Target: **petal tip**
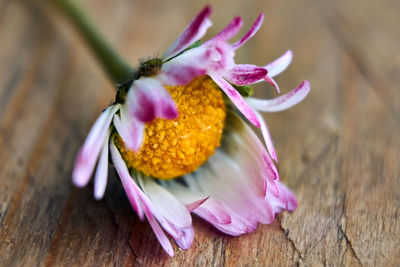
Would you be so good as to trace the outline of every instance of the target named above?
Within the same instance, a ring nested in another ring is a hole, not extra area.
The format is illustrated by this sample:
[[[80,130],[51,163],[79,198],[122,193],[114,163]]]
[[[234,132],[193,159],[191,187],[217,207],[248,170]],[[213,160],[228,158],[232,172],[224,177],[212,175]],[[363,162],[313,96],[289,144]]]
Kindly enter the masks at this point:
[[[203,13],[204,11],[205,16],[210,16],[212,12],[212,7],[210,5],[206,5],[203,9],[204,10],[200,13]]]
[[[102,200],[103,196],[102,194],[98,194],[94,193],[94,196],[95,200],[99,201]]]
[[[87,183],[86,179],[83,179],[82,176],[77,175],[73,175],[72,179],[73,183],[76,187],[82,188],[86,186],[88,182]]]

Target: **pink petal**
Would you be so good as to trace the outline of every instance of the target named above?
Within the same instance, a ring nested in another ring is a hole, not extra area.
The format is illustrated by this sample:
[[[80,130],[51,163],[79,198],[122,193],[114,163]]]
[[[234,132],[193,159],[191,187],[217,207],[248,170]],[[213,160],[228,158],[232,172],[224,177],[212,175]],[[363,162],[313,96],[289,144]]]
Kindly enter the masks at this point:
[[[223,74],[234,66],[234,52],[230,45],[224,42],[218,40],[207,46],[205,45],[195,48],[194,48],[167,62],[162,67],[161,72],[157,77],[163,84],[172,85],[180,85],[187,84],[195,78],[203,75],[207,73],[219,73]]]
[[[174,255],[174,251],[167,237],[161,228],[159,224],[155,219],[152,213],[148,208],[149,207],[145,207],[144,210],[146,216],[158,240],[163,248],[168,254],[171,257],[175,256]]]
[[[107,133],[106,141],[103,145],[103,146],[98,164],[94,180],[94,195],[95,199],[99,200],[103,198],[107,183],[108,167],[109,142],[109,137],[112,131],[108,130],[108,135]]]
[[[193,241],[194,237],[194,230],[192,225],[189,227],[181,229],[181,237],[179,238],[174,239],[178,246],[184,250],[185,250],[189,249]]]
[[[243,22],[241,17],[239,16],[234,17],[231,22],[220,32],[215,36],[207,41],[205,44],[206,45],[217,40],[227,41],[228,40],[237,34],[242,26]]]
[[[134,151],[138,151],[141,147],[144,137],[144,124],[135,118],[134,117],[130,117],[124,106],[120,111],[120,116],[114,115],[113,123],[118,133],[124,142],[126,147],[130,150]]]
[[[235,64],[234,59],[235,53],[231,46],[227,43],[218,39],[207,46],[209,54],[210,59],[207,66],[207,72],[220,75],[224,74],[229,70],[233,68]]]
[[[100,153],[103,144],[104,144],[111,121],[113,116],[120,106],[118,105],[113,105],[104,110],[95,123],[92,127],[83,145],[78,153],[73,170],[72,177],[74,184],[79,187],[84,187],[89,181]]]
[[[208,204],[204,204],[194,211],[194,213],[206,220],[214,224],[230,224],[232,221],[230,214],[229,214],[224,206],[216,200],[215,199],[211,199],[211,200],[206,203]]]
[[[216,75],[210,75],[210,76],[218,86],[222,89],[232,102],[241,112],[251,123],[257,127],[260,127],[260,124],[256,116],[253,111],[244,100],[242,96],[238,93],[234,87],[227,82],[221,77]]]
[[[285,70],[290,64],[292,60],[293,56],[293,55],[292,51],[288,50],[280,57],[271,63],[270,63],[263,68],[266,68],[268,72],[268,76],[272,78],[273,77],[279,74]]]
[[[190,194],[198,196],[207,193],[210,198],[192,212],[208,221],[221,231],[234,236],[254,231],[259,223],[267,224],[272,222],[276,213],[286,209],[293,210],[297,205],[294,195],[285,187],[277,181],[274,181],[271,172],[262,167],[264,154],[268,157],[256,134],[235,114],[236,121],[232,121],[232,125],[227,125],[226,133],[229,140],[230,146],[225,153],[224,148],[218,149],[213,156],[209,159],[208,164],[201,167],[193,174],[185,175],[184,180],[187,187],[180,185],[176,182],[166,183],[166,189],[182,201],[186,203],[191,200]]]
[[[191,212],[197,208],[205,202],[209,197],[207,197],[202,199],[201,199],[190,203],[185,205],[188,211]]]
[[[297,207],[297,201],[293,193],[284,185],[279,182],[275,182],[279,193],[276,197],[274,193],[268,192],[266,196],[266,199],[271,205],[275,214],[276,214],[284,210],[294,211]]]
[[[265,143],[268,151],[271,157],[277,162],[278,162],[277,156],[275,151],[271,136],[270,135],[268,128],[262,116],[259,112],[255,111],[254,111],[260,122],[262,134],[264,138]]]
[[[258,137],[254,132],[241,118],[236,115],[231,119],[236,118],[236,121],[232,126],[228,125],[226,127],[226,131],[233,132],[238,132],[235,134],[231,134],[233,141],[238,143],[238,146],[242,153],[238,153],[234,156],[242,158],[235,159],[239,162],[251,162],[251,160],[257,163],[259,169],[262,173],[263,179],[267,179],[268,183],[273,183],[274,180],[279,180],[279,174],[276,167],[266,151],[265,146],[261,142]],[[237,131],[234,125],[240,125],[241,131]],[[248,166],[251,172],[252,166]]]
[[[265,81],[273,86],[278,94],[280,94],[280,89],[278,85],[273,78],[272,78],[268,76],[264,77],[264,79]]]
[[[290,50],[286,52],[282,55],[282,56],[273,62],[263,67],[264,68],[268,71],[268,75],[259,80],[254,82],[255,83],[262,82],[260,81],[265,81],[273,86],[276,90],[278,94],[280,93],[280,89],[278,85],[273,78],[275,76],[279,74],[285,70],[289,65],[291,62],[293,55],[291,51]]]
[[[190,50],[183,54],[163,64],[160,75],[159,74],[157,78],[164,84],[169,85],[182,85],[186,84],[190,82],[195,78],[201,76],[205,74],[207,69],[207,65],[210,59],[210,52],[207,51],[210,50],[203,47],[199,47]]]
[[[267,74],[267,70],[264,69],[264,68],[253,65],[247,64],[237,64],[230,70],[229,70],[228,74],[225,76],[227,80],[234,84],[239,85],[246,85],[251,84],[259,80],[264,78]]]
[[[189,46],[204,36],[207,30],[212,24],[209,18],[211,12],[211,8],[207,5],[186,27],[177,39],[172,45],[165,53],[163,56],[164,60],[171,58],[181,52]]]
[[[111,154],[114,165],[128,198],[133,208],[136,212],[141,220],[143,219],[143,211],[142,206],[140,202],[140,197],[141,193],[140,190],[135,183],[130,175],[127,167],[118,150],[113,142],[111,142],[110,147]]]
[[[148,208],[154,216],[164,229],[165,230],[175,239],[180,238],[182,234],[181,233],[179,229],[166,219],[160,211],[153,203],[149,198],[147,195],[145,195],[136,185],[138,192],[139,196],[142,202],[143,206]],[[134,174],[142,189],[144,186],[144,179],[153,179],[150,177],[143,177],[142,173],[138,172],[135,172]]]
[[[159,81],[153,78],[141,78],[136,80],[128,93],[127,100],[128,110],[131,116],[144,123],[149,122],[156,118],[170,119],[174,119],[178,116],[178,112],[175,103],[169,93]]]
[[[133,207],[138,214],[141,219],[143,218],[143,213],[147,218],[157,238],[164,249],[172,258],[174,254],[172,247],[168,239],[158,223],[160,223],[167,232],[171,234],[174,239],[179,239],[183,237],[183,233],[176,230],[174,225],[172,225],[167,221],[156,207],[140,189],[133,180],[129,173],[127,167],[114,143],[112,141],[110,148],[111,153],[115,167],[120,178],[125,191]],[[154,219],[157,218],[158,222]]]
[[[274,217],[273,211],[268,202],[265,202],[263,188],[263,179],[258,168],[253,168],[250,173],[248,167],[255,162],[250,163],[248,158],[245,166],[242,162],[237,162],[236,160],[217,150],[215,154],[209,161],[209,166],[201,169],[196,176],[188,176],[188,178],[195,179],[198,186],[194,187],[190,186],[190,190],[195,191],[200,190],[201,193],[208,192],[211,198],[193,212],[207,220],[220,230],[231,235],[237,235],[249,232],[254,231],[258,222],[265,223],[271,223]],[[216,218],[221,218],[221,215],[226,215],[226,219],[222,220],[216,220]],[[216,206],[215,203],[222,203]]]
[[[169,222],[173,224],[178,231],[188,227],[192,225],[192,219],[188,211],[184,205],[180,202],[170,193],[166,189],[154,182],[154,180],[150,178],[144,178],[143,181],[142,188],[160,214],[162,216]]]
[[[232,46],[235,50],[242,46],[245,43],[258,31],[263,22],[264,17],[265,16],[261,13],[256,20],[249,31],[237,42],[232,45]]]
[[[269,112],[275,112],[284,110],[289,108],[295,105],[300,102],[306,97],[310,90],[310,86],[309,82],[305,80],[299,86],[288,93],[282,96],[269,100],[265,100],[253,98],[247,98],[246,100],[249,105],[253,108],[257,110]]]
[[[208,197],[210,196],[204,197],[206,192],[202,193],[198,192],[198,191],[194,184],[195,178],[191,178],[189,173],[186,177],[185,181],[189,183],[189,188],[183,186],[178,182],[174,180],[167,182],[162,184],[169,192],[178,198],[181,202],[185,204],[188,209],[189,210],[194,212],[201,217],[207,220],[212,221],[223,224],[230,223],[231,219],[228,213],[224,211],[225,209],[222,204],[217,201]]]

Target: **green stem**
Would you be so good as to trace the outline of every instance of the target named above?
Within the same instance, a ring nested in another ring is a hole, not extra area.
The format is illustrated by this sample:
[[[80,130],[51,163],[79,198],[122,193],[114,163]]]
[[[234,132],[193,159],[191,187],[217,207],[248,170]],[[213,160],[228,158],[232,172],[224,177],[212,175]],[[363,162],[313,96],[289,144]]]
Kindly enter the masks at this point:
[[[128,64],[124,62],[120,56],[116,53],[100,35],[96,30],[92,23],[88,19],[83,11],[77,4],[70,0],[48,0],[57,6],[62,12],[71,22],[79,32],[87,43],[92,51],[100,62],[106,72],[114,83],[118,84],[122,84],[132,79],[134,71]]]

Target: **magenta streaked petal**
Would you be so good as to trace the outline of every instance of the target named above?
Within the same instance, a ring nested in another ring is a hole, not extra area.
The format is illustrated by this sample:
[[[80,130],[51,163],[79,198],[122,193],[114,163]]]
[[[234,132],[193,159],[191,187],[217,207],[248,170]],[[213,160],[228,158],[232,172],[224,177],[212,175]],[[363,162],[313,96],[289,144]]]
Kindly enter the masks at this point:
[[[110,150],[114,166],[120,178],[126,194],[133,208],[138,215],[141,220],[143,219],[143,209],[140,200],[141,191],[133,180],[130,174],[126,165],[113,141],[112,141],[110,145]]]
[[[280,57],[274,61],[263,67],[266,68],[268,72],[268,76],[272,78],[273,77],[279,74],[285,70],[290,64],[292,60],[293,56],[293,55],[292,51],[288,50]]]
[[[107,183],[108,167],[109,142],[109,138],[111,133],[110,129],[109,129],[104,143],[103,146],[98,164],[95,175],[94,182],[94,196],[96,200],[99,200],[103,198],[105,191]]]
[[[191,212],[197,208],[205,202],[209,197],[207,197],[202,199],[186,204],[185,206],[189,212]]]
[[[240,124],[242,131],[237,131],[234,127],[227,125],[226,128],[227,130],[232,132],[231,136],[233,139],[233,141],[237,143],[239,148],[243,153],[235,153],[236,161],[241,162],[251,162],[252,164],[257,163],[259,169],[262,173],[262,179],[265,180],[266,179],[269,183],[273,183],[274,180],[279,180],[279,175],[275,165],[265,148],[265,147],[261,142],[258,137],[250,127],[241,119],[237,118],[237,123],[241,123]],[[255,166],[249,165],[250,166],[245,165],[249,168],[250,173]]]
[[[259,99],[248,97],[246,101],[251,107],[257,110],[268,112],[275,112],[284,110],[289,108],[299,103],[306,97],[310,90],[310,83],[305,80],[299,86],[288,93],[274,99],[268,100]]]
[[[178,116],[178,112],[175,103],[170,95],[161,82],[153,78],[141,78],[136,80],[127,95],[127,103],[129,115],[144,123],[149,122],[156,118],[170,119],[174,119]]]
[[[268,151],[273,160],[275,160],[277,163],[278,161],[277,156],[275,150],[267,125],[264,120],[262,116],[259,112],[255,111],[254,111],[260,122],[262,134]]]
[[[113,123],[118,133],[124,142],[126,147],[130,150],[134,151],[138,151],[143,143],[144,135],[144,124],[135,118],[129,116],[128,112],[126,111],[126,107],[122,107],[120,110],[120,116],[114,115]]]
[[[226,41],[233,37],[234,36],[238,33],[243,24],[242,18],[240,16],[236,16],[236,17],[232,19],[232,21],[220,32],[215,36],[204,43],[206,45],[215,41],[215,40],[219,40]]]
[[[239,215],[228,207],[220,204],[216,205],[214,204],[219,202],[215,199],[211,199],[209,205],[205,206],[201,206],[193,212],[197,215],[211,224],[215,226],[220,231],[230,235],[235,236],[240,235],[246,233],[248,228],[247,223],[242,220]]]
[[[229,70],[227,74],[224,77],[230,82],[237,85],[246,85],[251,84],[261,79],[267,78],[266,77],[268,72],[264,68],[249,64],[236,64],[233,68]]]
[[[188,83],[197,77],[201,76],[205,74],[207,69],[207,64],[210,59],[210,53],[207,49],[202,47],[198,47],[190,50],[180,56],[173,59],[163,64],[161,71],[157,78],[164,84],[169,85],[183,85]]]
[[[209,18],[211,12],[211,8],[207,5],[186,27],[177,39],[172,45],[164,54],[162,58],[165,60],[173,57],[181,52],[189,46],[204,36],[207,30],[212,24]]]
[[[148,207],[144,207],[144,212],[157,238],[157,239],[165,251],[167,252],[170,257],[174,257],[174,251],[172,247],[170,242],[162,229],[159,224],[155,219],[152,213],[149,209]]]
[[[235,52],[229,44],[223,41],[217,39],[213,42],[207,46],[210,57],[210,59],[208,63],[207,68],[208,73],[218,74],[219,75],[223,75],[229,70],[234,67],[235,63],[234,58]]]
[[[274,217],[273,211],[268,202],[264,202],[263,179],[262,174],[258,168],[254,166],[254,162],[249,162],[249,158],[243,160],[247,162],[239,162],[235,159],[217,150],[209,161],[209,165],[198,170],[198,175],[202,179],[195,179],[199,177],[188,175],[186,179],[194,179],[193,184],[190,185],[190,191],[200,191],[200,193],[208,192],[211,197],[193,212],[208,221],[221,231],[231,235],[237,235],[253,231],[256,227],[258,222],[263,223],[271,223]]]
[[[265,81],[273,86],[278,94],[280,94],[280,89],[278,85],[273,78],[272,78],[268,76],[264,77],[264,79]]]
[[[207,204],[204,204],[194,211],[194,213],[206,220],[214,224],[230,224],[232,221],[230,214],[227,212],[225,207],[220,203],[216,200],[212,199],[207,202]]]
[[[272,171],[273,175],[272,176],[274,180],[280,180],[279,173],[274,163],[271,159],[269,155],[265,153],[263,156],[264,161],[268,168]]]
[[[162,216],[175,227],[178,231],[184,228],[191,226],[192,222],[191,216],[185,206],[180,202],[170,193],[163,187],[154,182],[154,180],[146,177],[143,180],[142,188],[151,201]]]
[[[274,192],[267,192],[266,196],[266,200],[270,202],[273,210],[275,214],[276,214],[284,210],[294,211],[297,207],[297,201],[294,195],[286,186],[279,182],[276,182],[276,186],[279,193],[278,195],[275,195]]]
[[[221,203],[216,200],[212,199],[208,196],[204,197],[205,193],[197,191],[195,187],[195,178],[192,178],[189,173],[186,177],[185,181],[189,183],[189,188],[181,185],[180,183],[173,180],[162,184],[169,192],[178,198],[181,202],[185,204],[189,211],[193,211],[193,212],[206,220],[221,224],[226,224],[230,223],[231,219],[228,213],[225,212],[225,208]]]
[[[268,71],[268,75],[264,77],[264,78],[254,82],[255,83],[265,81],[273,86],[276,90],[278,94],[280,93],[280,89],[278,85],[273,78],[274,77],[282,72],[290,65],[293,55],[292,51],[288,50],[281,57],[269,64],[263,67],[264,68]]]
[[[112,141],[110,147],[111,154],[115,168],[120,178],[125,191],[132,206],[139,216],[140,219],[143,220],[143,210],[151,214],[145,214],[148,219],[154,216],[166,231],[174,238],[178,238],[182,235],[173,227],[171,227],[170,223],[166,220],[155,206],[151,201],[141,190],[134,181],[129,172],[127,167],[114,143]],[[157,227],[154,223],[154,227],[158,228]]]
[[[189,249],[193,241],[194,237],[194,230],[192,225],[188,227],[181,229],[181,236],[180,238],[176,238],[174,239],[178,246],[184,250],[185,250]]]
[[[235,50],[242,46],[245,43],[253,36],[255,35],[255,34],[259,29],[263,22],[264,17],[265,16],[261,13],[257,18],[256,20],[249,31],[237,42],[232,45],[232,46]]]
[[[223,74],[235,66],[234,59],[234,51],[228,43],[220,41],[216,41],[207,46],[204,45],[190,50],[179,56],[165,63],[162,67],[161,72],[157,77],[163,84],[172,85],[181,85],[186,84],[195,78],[203,75],[207,73]]]
[[[188,66],[181,65],[177,65],[170,69],[163,71],[163,73],[159,75],[160,80],[164,82],[165,84],[174,86],[187,84],[193,80],[194,78],[199,77],[205,74],[206,74],[206,69],[204,68],[194,66],[186,65]]]
[[[113,116],[120,106],[118,105],[114,105],[109,107],[101,114],[92,127],[83,145],[78,153],[75,163],[72,175],[73,182],[76,186],[81,187],[86,186],[89,181],[94,169],[95,165],[100,153],[103,144],[104,144],[111,121]]]
[[[152,90],[152,84],[156,83],[157,81],[153,79],[150,83],[144,83],[140,79],[135,81],[133,85],[129,90],[127,96],[126,103],[130,117],[134,117],[135,118],[143,123],[149,122],[153,120],[156,116],[156,112],[151,90]],[[145,81],[148,81],[149,78],[145,78]]]
[[[239,94],[235,88],[227,82],[221,77],[217,75],[210,75],[210,76],[218,86],[222,89],[232,102],[247,119],[254,125],[259,128],[260,124],[256,116],[253,111],[248,104],[244,101],[243,97]]]

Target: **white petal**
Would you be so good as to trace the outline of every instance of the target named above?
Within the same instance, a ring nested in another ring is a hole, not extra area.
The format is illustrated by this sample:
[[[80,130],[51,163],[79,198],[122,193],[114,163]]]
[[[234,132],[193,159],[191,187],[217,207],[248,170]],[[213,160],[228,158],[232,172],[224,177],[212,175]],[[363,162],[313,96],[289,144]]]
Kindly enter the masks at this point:
[[[144,135],[144,124],[135,118],[130,116],[127,111],[124,105],[120,110],[120,116],[114,115],[113,123],[120,136],[124,142],[127,148],[134,151],[138,151],[143,143]]]
[[[260,124],[254,112],[251,107],[247,104],[242,96],[238,93],[236,89],[221,77],[217,75],[213,75],[211,74],[210,76],[213,80],[223,91],[237,108],[251,123],[257,127],[260,127]]]
[[[107,183],[108,167],[109,142],[109,138],[112,131],[108,130],[108,133],[104,143],[103,146],[98,164],[95,175],[94,182],[94,195],[95,199],[99,200],[103,198]]]
[[[289,108],[299,103],[306,97],[310,90],[310,85],[308,81],[303,81],[299,86],[288,93],[279,97],[269,100],[258,99],[249,97],[250,98],[246,98],[246,102],[253,108],[261,111],[270,112],[275,112],[284,110]]]
[[[262,116],[259,112],[255,111],[254,111],[260,122],[262,134],[268,151],[270,155],[276,162],[278,161],[277,157],[273,143],[272,139],[269,132],[267,125]]]
[[[174,101],[166,89],[158,79],[145,77],[147,78],[140,78],[134,82],[127,95],[126,105],[130,116],[144,123],[151,122],[154,118],[174,119],[179,115]]]
[[[177,39],[165,53],[163,56],[163,59],[166,60],[178,54],[198,40],[204,36],[207,30],[212,24],[209,18],[211,12],[211,8],[207,5],[186,27],[182,33],[181,33]]]
[[[274,61],[264,66],[267,70],[268,72],[268,76],[272,78],[273,77],[279,74],[285,70],[290,64],[292,60],[293,56],[293,55],[292,51],[288,50],[280,57]]]
[[[141,219],[143,218],[143,211],[142,204],[140,200],[143,198],[143,194],[136,184],[133,180],[124,161],[121,156],[113,141],[111,141],[110,145],[110,149],[113,162],[116,170],[123,186],[126,194],[133,208]]]
[[[145,208],[145,214],[157,238],[164,250],[168,253],[170,257],[173,257],[174,255],[174,251],[167,237],[161,228],[159,224],[154,218],[152,213],[149,209]]]
[[[166,189],[154,182],[154,180],[149,177],[143,179],[143,185],[142,187],[144,191],[149,197],[152,202],[159,211],[161,215],[175,226],[179,228],[185,228],[190,226],[192,222],[191,216],[185,206],[180,202],[170,193]]]
[[[84,187],[89,181],[102,147],[105,141],[110,124],[114,114],[116,113],[120,106],[118,104],[109,107],[100,115],[91,129],[83,145],[80,150],[76,159],[73,171],[72,178],[75,185],[79,187]]]

